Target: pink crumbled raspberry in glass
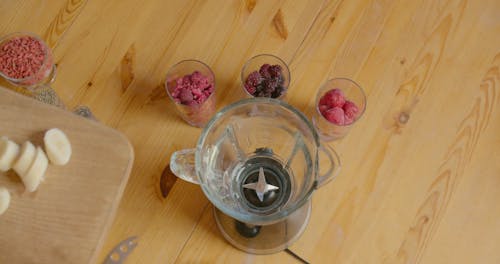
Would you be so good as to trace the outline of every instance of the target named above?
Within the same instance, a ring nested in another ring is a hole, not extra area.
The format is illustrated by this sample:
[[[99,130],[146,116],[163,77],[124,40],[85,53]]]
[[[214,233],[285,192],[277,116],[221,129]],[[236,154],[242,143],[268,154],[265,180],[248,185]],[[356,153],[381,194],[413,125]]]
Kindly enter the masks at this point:
[[[200,61],[194,60],[183,60],[172,66],[166,74],[165,87],[170,98],[174,104],[176,111],[182,119],[192,126],[199,127],[203,127],[208,122],[215,112],[216,108],[215,83],[215,77],[209,66]]]
[[[189,74],[177,79],[175,85],[172,96],[177,103],[179,103],[190,106],[199,105],[203,103],[214,91],[214,85],[213,80],[204,75],[197,71],[196,71],[191,74]]]
[[[353,101],[346,100],[344,95],[341,90],[336,88],[328,91],[321,97],[319,101],[318,108],[320,112],[328,121],[337,125],[349,125],[353,123],[356,119],[359,113],[359,109]]]
[[[10,81],[14,82],[19,85],[31,85],[39,83],[50,75],[53,65],[53,60],[49,50],[43,42],[32,36],[27,35],[23,36],[17,36],[6,40],[0,44],[0,72],[6,77],[11,79]]]

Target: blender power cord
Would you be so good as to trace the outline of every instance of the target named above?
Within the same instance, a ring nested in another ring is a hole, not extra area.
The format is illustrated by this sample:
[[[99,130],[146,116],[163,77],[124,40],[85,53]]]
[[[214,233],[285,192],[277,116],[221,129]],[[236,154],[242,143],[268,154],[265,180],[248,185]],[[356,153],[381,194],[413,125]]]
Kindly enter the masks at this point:
[[[289,249],[288,248],[284,250],[284,251],[290,255],[304,264],[309,264],[309,262],[308,262]]]

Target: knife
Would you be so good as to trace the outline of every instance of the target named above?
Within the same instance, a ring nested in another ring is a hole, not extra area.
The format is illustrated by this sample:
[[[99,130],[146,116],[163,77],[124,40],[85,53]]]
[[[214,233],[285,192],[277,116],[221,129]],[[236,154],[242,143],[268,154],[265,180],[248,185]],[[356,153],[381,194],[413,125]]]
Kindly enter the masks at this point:
[[[128,255],[130,254],[137,245],[137,236],[132,236],[122,241],[113,248],[107,256],[104,261],[103,264],[123,264]]]

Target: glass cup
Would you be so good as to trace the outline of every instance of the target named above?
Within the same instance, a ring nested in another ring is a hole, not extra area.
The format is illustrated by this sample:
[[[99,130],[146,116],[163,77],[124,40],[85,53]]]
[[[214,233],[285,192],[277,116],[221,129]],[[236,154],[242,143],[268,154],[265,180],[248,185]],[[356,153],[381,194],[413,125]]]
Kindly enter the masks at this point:
[[[197,60],[183,60],[171,67],[166,76],[165,85],[166,90],[171,100],[175,105],[177,111],[181,118],[191,125],[197,127],[203,127],[208,122],[215,112],[216,107],[215,84],[215,76],[209,66],[202,62]],[[195,73],[193,72],[198,72],[209,79],[207,81],[213,85],[213,90],[209,96],[203,101],[201,103],[183,104],[179,99],[174,96],[176,92],[176,88],[178,84],[178,80],[186,76]]]
[[[35,90],[42,85],[48,84],[54,81],[56,73],[56,68],[52,54],[51,50],[45,42],[41,38],[36,35],[32,33],[26,32],[16,32],[3,37],[0,41],[0,48],[4,47],[7,42],[24,37],[29,37],[34,39],[42,46],[43,50],[43,60],[39,69],[34,73],[28,76],[21,78],[17,78],[13,77],[7,72],[0,70],[0,75],[13,85],[20,86],[26,88],[31,91]],[[10,60],[13,58],[8,58],[7,52],[0,56],[6,56],[1,59]],[[11,67],[20,67],[14,63]]]
[[[33,33],[27,32],[17,32],[5,36],[0,39],[0,63],[8,63],[14,61],[10,54],[13,50],[6,46],[3,46],[9,41],[25,37],[29,37],[36,40],[41,45],[43,52],[43,57],[40,68],[37,71],[30,75],[22,78],[15,78],[9,72],[3,71],[0,67],[0,76],[7,80],[12,85],[25,88],[29,95],[35,99],[48,104],[54,105],[61,108],[66,109],[65,105],[55,91],[50,85],[55,79],[56,75],[56,67],[51,49],[40,37]],[[74,113],[86,117],[96,120],[89,108],[85,106],[78,106],[74,109]],[[20,67],[14,63],[9,65],[13,68]],[[20,41],[24,45],[29,45],[29,43]]]
[[[313,114],[312,119],[315,127],[322,140],[326,141],[330,141],[342,138],[348,133],[350,129],[363,114],[366,108],[366,97],[364,92],[360,85],[350,79],[344,78],[335,78],[327,81],[322,85],[317,94],[315,105],[316,110]],[[338,89],[343,92],[345,100],[353,102],[357,106],[358,110],[352,122],[344,124],[336,124],[330,121],[321,113],[320,106],[320,100],[324,95],[334,89]]]
[[[287,65],[283,60],[276,56],[268,54],[262,54],[253,57],[246,62],[243,67],[241,73],[241,85],[245,98],[260,97],[270,97],[268,96],[263,96],[255,95],[249,92],[248,88],[245,86],[247,78],[251,73],[255,72],[259,72],[261,66],[265,64],[274,65],[278,65],[281,67],[282,71],[281,79],[276,79],[276,81],[281,82],[282,91],[275,94],[277,96],[271,96],[272,98],[284,100],[290,83],[290,73],[289,69]],[[263,78],[259,79],[263,81]],[[260,82],[262,84],[264,83]]]

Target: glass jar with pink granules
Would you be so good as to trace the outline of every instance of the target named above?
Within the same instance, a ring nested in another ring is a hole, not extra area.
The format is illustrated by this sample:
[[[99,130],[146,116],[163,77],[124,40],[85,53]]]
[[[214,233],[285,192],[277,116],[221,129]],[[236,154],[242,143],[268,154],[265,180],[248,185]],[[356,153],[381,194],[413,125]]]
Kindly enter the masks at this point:
[[[166,76],[165,87],[169,96],[174,103],[179,114],[186,122],[193,126],[202,127],[208,122],[215,112],[215,104],[216,100],[215,93],[215,77],[210,67],[201,61],[193,60],[184,60],[171,67]]]
[[[0,75],[13,85],[20,86],[33,90],[53,81],[55,77],[55,68],[53,57],[50,49],[46,43],[34,34],[27,32],[18,32],[7,35],[0,40]]]

